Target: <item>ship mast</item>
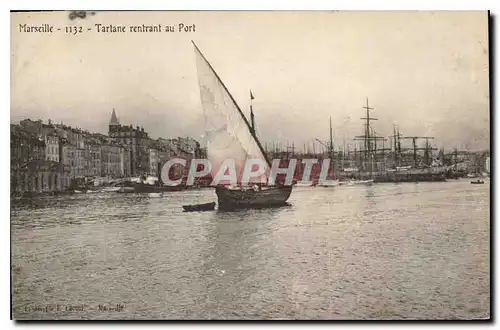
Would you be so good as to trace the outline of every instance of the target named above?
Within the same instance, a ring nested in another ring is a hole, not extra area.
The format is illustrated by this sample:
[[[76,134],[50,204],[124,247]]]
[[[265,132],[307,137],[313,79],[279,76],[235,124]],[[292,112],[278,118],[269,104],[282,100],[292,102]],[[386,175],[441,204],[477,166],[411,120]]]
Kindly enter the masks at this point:
[[[366,109],[366,118],[360,118],[366,120],[365,137],[365,151],[368,154],[364,157],[368,156],[368,161],[370,168],[370,177],[372,177],[372,173],[373,169],[372,159],[371,130],[370,121],[374,120],[378,120],[375,118],[370,118],[370,110],[374,110],[374,108],[369,106],[368,96],[366,99],[366,106],[362,108]]]
[[[330,136],[329,152],[330,156],[330,166],[332,173],[333,177],[335,175],[334,160],[333,161],[334,155],[333,137],[332,124],[332,120],[330,115],[330,132],[329,130]]]
[[[376,118],[370,117],[370,110],[374,110],[374,108],[369,106],[368,98],[366,98],[366,106],[362,107],[366,110],[366,117],[359,119],[365,120],[365,131],[363,136],[355,136],[355,140],[364,140],[364,160],[362,163],[364,170],[366,170],[366,165],[367,163],[369,167],[370,177],[374,176],[373,175],[373,165],[372,145],[371,141],[372,139],[376,140],[377,138],[376,136],[372,136],[371,131],[371,127],[370,122],[374,120],[379,120]]]
[[[251,127],[252,132],[255,136],[255,122],[253,110],[253,106],[252,102],[254,98],[254,97],[251,90],[250,91],[250,109]]]

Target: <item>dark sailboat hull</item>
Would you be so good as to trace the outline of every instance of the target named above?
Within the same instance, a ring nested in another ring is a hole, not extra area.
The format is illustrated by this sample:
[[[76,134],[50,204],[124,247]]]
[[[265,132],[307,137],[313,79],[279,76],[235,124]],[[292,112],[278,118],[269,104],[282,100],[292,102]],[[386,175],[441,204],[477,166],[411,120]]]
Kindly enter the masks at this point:
[[[250,208],[261,208],[282,206],[287,205],[286,203],[292,191],[292,186],[276,186],[261,190],[234,190],[223,187],[216,187],[216,192],[218,199],[218,210],[230,210]]]
[[[176,186],[154,185],[136,183],[134,186],[134,192],[139,193],[156,193],[163,192],[178,191],[185,190],[185,187],[181,185]]]

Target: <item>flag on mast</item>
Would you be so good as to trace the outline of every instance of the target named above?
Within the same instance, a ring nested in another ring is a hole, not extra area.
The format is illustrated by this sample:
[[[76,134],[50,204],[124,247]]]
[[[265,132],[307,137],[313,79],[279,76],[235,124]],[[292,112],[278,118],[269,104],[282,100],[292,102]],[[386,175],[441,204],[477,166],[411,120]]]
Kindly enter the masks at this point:
[[[250,89],[250,97],[252,101],[254,98],[254,97],[252,93]]]

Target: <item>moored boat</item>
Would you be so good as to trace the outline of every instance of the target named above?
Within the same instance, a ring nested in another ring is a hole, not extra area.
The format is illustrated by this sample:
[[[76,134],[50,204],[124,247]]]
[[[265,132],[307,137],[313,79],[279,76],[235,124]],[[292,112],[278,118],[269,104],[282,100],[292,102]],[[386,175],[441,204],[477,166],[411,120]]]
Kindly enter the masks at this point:
[[[373,179],[368,179],[370,180],[357,180],[351,181],[352,183],[352,185],[372,185],[374,181]]]
[[[120,187],[120,189],[115,192],[119,193],[134,193],[136,192],[134,187],[130,187],[122,186],[124,187]]]
[[[140,193],[157,193],[173,191],[178,191],[183,190],[186,188],[185,187],[181,185],[175,186],[170,186],[155,184],[156,185],[141,183],[134,183],[133,187],[135,192]]]
[[[370,179],[368,180],[351,180],[347,182],[347,185],[351,186],[360,185],[368,185],[368,186],[373,184],[374,180]]]
[[[119,190],[120,190],[121,187],[117,186],[118,187],[105,187],[101,188],[101,192],[115,192]]]
[[[332,187],[336,187],[340,185],[341,185],[339,180],[333,180],[326,183],[322,183],[318,185],[321,187],[327,187],[325,188]]]
[[[476,181],[471,181],[471,184],[484,184],[484,181],[482,180],[474,180]]]

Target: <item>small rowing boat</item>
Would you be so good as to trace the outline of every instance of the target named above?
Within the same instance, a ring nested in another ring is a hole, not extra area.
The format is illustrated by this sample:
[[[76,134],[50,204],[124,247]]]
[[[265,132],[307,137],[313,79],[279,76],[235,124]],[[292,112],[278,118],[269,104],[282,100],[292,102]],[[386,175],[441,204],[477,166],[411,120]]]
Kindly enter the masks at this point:
[[[203,211],[207,211],[214,210],[216,203],[214,202],[210,202],[212,203],[195,204],[189,205],[183,205],[184,212],[190,212]]]

